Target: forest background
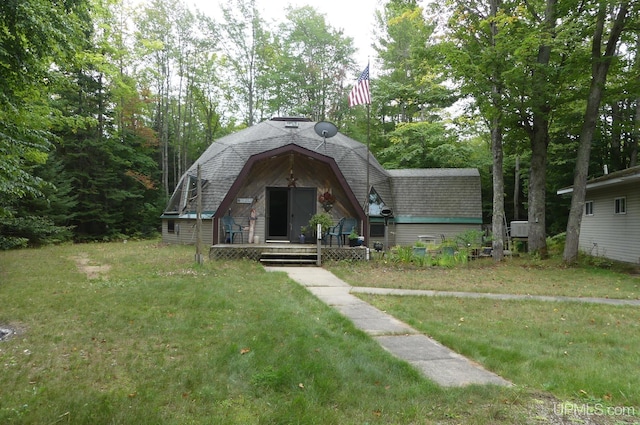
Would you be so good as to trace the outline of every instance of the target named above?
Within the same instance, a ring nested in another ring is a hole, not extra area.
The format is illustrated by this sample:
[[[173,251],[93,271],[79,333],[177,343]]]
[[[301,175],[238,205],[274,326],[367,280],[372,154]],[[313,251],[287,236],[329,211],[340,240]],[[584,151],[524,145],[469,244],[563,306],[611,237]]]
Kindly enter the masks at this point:
[[[396,0],[382,1],[376,11],[372,42],[379,67],[371,81],[372,101],[369,121],[366,106],[348,108],[347,95],[366,64],[356,63],[354,41],[311,6],[286,8],[280,21],[265,20],[253,0],[233,0],[216,19],[179,0],[20,0],[0,3],[0,249],[72,240],[87,241],[154,236],[159,230],[161,213],[179,178],[210,144],[221,137],[274,116],[298,116],[334,122],[342,133],[367,144],[384,168],[476,167],[482,176],[484,222],[500,233],[506,220],[530,220],[530,250],[545,254],[547,236],[567,231],[568,241],[579,226],[580,218],[570,219],[569,211],[581,213],[585,179],[636,165],[640,132],[640,25],[637,2],[606,0],[451,0],[447,2]],[[573,200],[555,195],[558,189],[575,185]]]

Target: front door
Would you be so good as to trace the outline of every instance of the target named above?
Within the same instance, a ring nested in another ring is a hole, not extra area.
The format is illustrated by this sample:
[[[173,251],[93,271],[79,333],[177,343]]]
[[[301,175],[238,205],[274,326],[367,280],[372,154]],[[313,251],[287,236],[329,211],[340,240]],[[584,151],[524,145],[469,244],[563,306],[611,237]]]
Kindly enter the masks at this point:
[[[301,227],[307,226],[311,217],[315,214],[316,202],[316,194],[317,192],[315,188],[291,188],[290,232],[290,242],[299,242],[299,238],[301,233]]]
[[[266,224],[267,240],[278,240],[294,242],[299,242],[300,228],[307,225],[311,217],[315,212],[316,203],[315,197],[317,190],[314,188],[294,188],[272,187],[266,189],[267,195],[267,203],[266,207],[267,211]]]

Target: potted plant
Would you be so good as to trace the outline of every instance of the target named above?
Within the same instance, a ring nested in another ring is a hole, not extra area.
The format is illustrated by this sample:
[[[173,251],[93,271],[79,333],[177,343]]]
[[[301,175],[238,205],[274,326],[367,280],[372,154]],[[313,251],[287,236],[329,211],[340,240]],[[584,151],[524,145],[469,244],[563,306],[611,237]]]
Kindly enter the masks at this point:
[[[427,245],[425,242],[421,241],[416,241],[413,246],[413,253],[414,255],[419,257],[423,257],[426,255],[426,251]]]
[[[301,244],[305,244],[308,230],[308,226],[302,226],[300,227],[299,242]]]
[[[349,246],[352,247],[360,246],[359,235],[355,228],[353,228],[348,236],[349,242]]]
[[[333,220],[329,214],[325,213],[317,213],[313,215],[309,221],[309,226],[314,235],[316,235],[317,224],[320,224],[322,229],[323,233],[327,231],[333,224]]]
[[[453,256],[455,253],[457,249],[457,243],[451,240],[447,239],[445,239],[442,243],[440,247],[442,254],[446,256]]]

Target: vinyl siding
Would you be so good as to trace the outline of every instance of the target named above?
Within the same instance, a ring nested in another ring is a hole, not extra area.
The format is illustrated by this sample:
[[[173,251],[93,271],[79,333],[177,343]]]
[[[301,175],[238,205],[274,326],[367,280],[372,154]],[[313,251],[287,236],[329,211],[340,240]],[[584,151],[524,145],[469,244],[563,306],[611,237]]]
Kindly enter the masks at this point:
[[[588,190],[585,201],[593,201],[593,215],[588,216],[583,214],[579,244],[580,250],[588,254],[636,264],[640,263],[640,188],[636,183],[605,188]],[[626,197],[626,214],[614,214],[614,198]]]

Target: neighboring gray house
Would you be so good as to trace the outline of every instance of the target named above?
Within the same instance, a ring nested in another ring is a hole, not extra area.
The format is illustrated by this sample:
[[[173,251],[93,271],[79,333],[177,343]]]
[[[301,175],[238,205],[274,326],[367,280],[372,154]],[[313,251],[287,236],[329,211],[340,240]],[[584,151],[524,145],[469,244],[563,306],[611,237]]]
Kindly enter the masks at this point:
[[[588,181],[579,240],[579,249],[588,254],[636,264],[640,263],[640,165],[631,168],[608,174]],[[573,192],[572,187],[558,190],[558,194],[569,194]]]
[[[375,241],[384,239],[384,220],[380,214],[382,207],[390,207],[395,215],[389,222],[389,245],[414,243],[420,235],[451,236],[470,229],[480,229],[482,224],[480,176],[476,169],[385,170],[368,151],[365,145],[340,133],[325,140],[314,131],[315,122],[299,118],[274,118],[222,138],[214,142],[182,177],[172,196],[162,217],[162,240],[169,243],[195,243],[197,164],[201,164],[204,242],[210,244],[226,243],[226,237],[220,218],[230,214],[243,228],[242,240],[246,243],[273,241],[298,242],[301,231],[312,215],[323,210],[319,197],[329,191],[335,199],[329,213],[336,222],[344,216],[357,219],[359,234],[364,235],[369,247]],[[252,237],[249,241],[250,223],[254,226]],[[365,226],[368,217],[370,226]]]

